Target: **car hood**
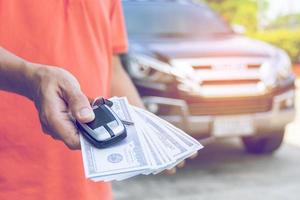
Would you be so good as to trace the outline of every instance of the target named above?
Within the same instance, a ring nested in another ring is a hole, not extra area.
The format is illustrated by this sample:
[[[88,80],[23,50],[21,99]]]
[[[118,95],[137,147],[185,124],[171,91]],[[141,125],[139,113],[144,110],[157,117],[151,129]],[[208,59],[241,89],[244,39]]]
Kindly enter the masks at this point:
[[[215,57],[237,57],[241,56],[250,57],[271,57],[276,54],[276,50],[273,46],[263,42],[245,37],[241,36],[228,36],[226,37],[211,38],[191,39],[171,39],[167,38],[161,39],[145,39],[131,40],[131,49],[134,51],[141,51],[156,55],[157,57],[162,58],[166,60],[185,58]]]

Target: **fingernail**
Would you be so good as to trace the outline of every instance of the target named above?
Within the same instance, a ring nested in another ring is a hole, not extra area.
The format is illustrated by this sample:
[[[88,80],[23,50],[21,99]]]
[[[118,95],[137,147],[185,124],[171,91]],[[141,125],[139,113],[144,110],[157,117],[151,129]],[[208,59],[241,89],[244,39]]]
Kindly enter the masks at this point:
[[[94,115],[93,111],[91,109],[87,108],[84,108],[80,110],[79,114],[81,118],[92,118]]]

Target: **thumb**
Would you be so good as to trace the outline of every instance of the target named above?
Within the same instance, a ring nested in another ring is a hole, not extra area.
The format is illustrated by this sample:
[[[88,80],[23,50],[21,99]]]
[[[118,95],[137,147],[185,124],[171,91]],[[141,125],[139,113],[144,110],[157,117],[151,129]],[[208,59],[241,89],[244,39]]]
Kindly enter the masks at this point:
[[[87,123],[92,121],[95,117],[95,115],[87,97],[83,94],[81,90],[71,89],[72,90],[65,91],[66,99],[68,105],[70,110],[71,110],[73,117],[74,117],[79,121],[83,123]]]

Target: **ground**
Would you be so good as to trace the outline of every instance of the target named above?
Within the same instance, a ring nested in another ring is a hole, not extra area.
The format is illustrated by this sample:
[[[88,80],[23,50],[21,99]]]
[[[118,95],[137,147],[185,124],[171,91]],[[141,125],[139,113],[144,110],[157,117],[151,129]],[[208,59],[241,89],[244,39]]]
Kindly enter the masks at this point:
[[[242,145],[238,139],[234,139],[219,141],[207,146],[199,152],[199,156],[194,160],[188,161],[187,166],[183,169],[178,170],[177,174],[172,176],[159,175],[153,176],[141,176],[120,182],[114,182],[113,187],[115,200],[216,200],[300,200],[300,131],[300,116],[299,111],[295,121],[287,126],[285,141],[282,147],[273,156],[264,156],[250,155],[244,152]],[[300,108],[300,92],[297,93],[298,104],[297,107]]]

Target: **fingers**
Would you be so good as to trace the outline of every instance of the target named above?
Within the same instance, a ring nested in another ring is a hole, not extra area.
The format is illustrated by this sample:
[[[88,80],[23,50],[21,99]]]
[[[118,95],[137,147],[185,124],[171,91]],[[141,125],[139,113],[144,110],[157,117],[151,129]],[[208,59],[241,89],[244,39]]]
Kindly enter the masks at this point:
[[[183,161],[181,162],[175,167],[171,169],[169,169],[164,171],[164,174],[169,175],[174,175],[175,174],[177,170],[176,167],[180,168],[183,168],[185,165],[185,161]]]
[[[193,159],[197,157],[198,156],[198,152],[194,153],[191,157],[190,155],[190,159]]]
[[[65,101],[66,100],[70,110],[71,110],[73,116],[79,121],[83,123],[86,123],[91,121],[94,120],[95,116],[88,99],[80,90],[81,89],[71,88],[73,89],[67,88],[66,88],[64,92],[65,97]]]
[[[40,119],[42,125],[43,131],[52,137],[52,138],[62,140],[71,150],[80,149],[80,142],[79,135],[75,126],[70,117],[66,103],[59,96],[49,92],[46,96],[46,98],[39,109],[39,113]]]
[[[77,130],[74,125],[68,117],[67,114],[57,113],[53,113],[55,114],[51,114],[48,118],[48,129],[50,129],[51,133],[51,135],[53,138],[62,140],[68,147],[69,148],[73,150],[78,149],[80,149],[80,140],[79,135],[77,132]]]
[[[183,168],[185,165],[185,161],[180,162],[177,166],[179,168]]]
[[[184,161],[180,162],[177,166],[171,169],[167,170],[164,171],[164,174],[169,175],[174,175],[176,172],[176,167],[178,168],[182,168],[185,167],[186,163],[187,162]],[[197,152],[191,156],[190,159],[194,159],[195,158],[198,156],[198,152]]]
[[[164,174],[169,175],[174,175],[176,172],[176,167],[175,167],[171,169],[169,169],[164,171]]]
[[[50,135],[55,139],[60,139],[71,149],[80,149],[80,142],[79,135],[76,127],[71,119],[75,118],[82,123],[86,123],[91,121],[95,118],[94,113],[86,96],[81,91],[79,83],[73,75],[65,70],[52,66],[39,67],[39,70],[35,73],[36,83],[38,85],[34,100],[37,108],[39,112],[40,120],[42,124],[43,131]],[[72,112],[72,117],[68,114]]]

